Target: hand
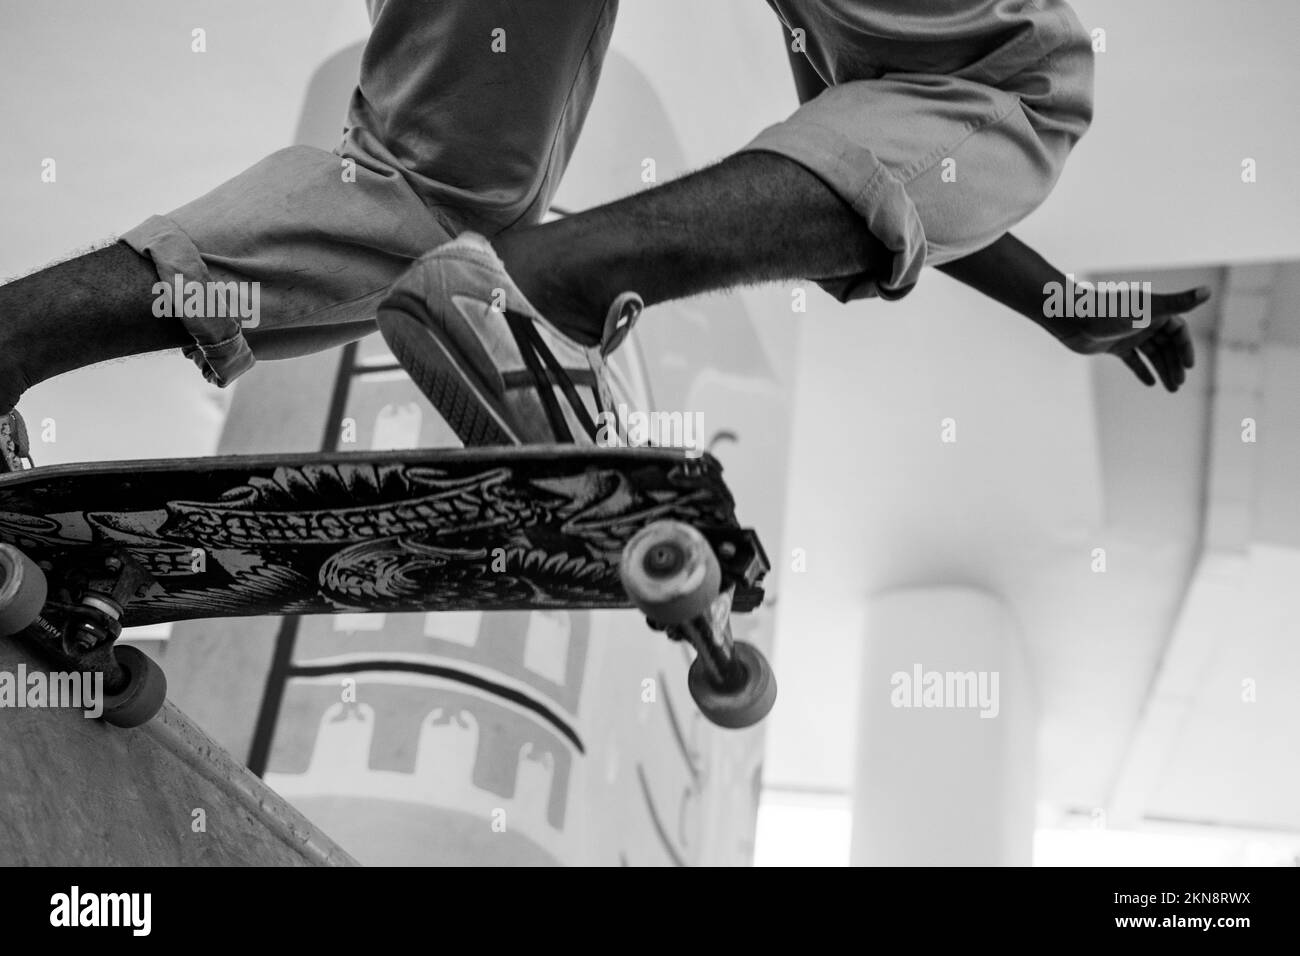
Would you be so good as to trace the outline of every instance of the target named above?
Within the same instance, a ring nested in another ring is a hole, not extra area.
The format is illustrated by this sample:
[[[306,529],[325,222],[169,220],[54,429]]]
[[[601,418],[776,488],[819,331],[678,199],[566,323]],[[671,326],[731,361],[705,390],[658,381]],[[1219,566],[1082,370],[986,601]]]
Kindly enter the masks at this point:
[[[1176,392],[1185,381],[1187,371],[1194,366],[1195,356],[1190,330],[1183,314],[1192,311],[1210,299],[1210,290],[1204,286],[1172,294],[1152,293],[1147,313],[1149,323],[1143,328],[1134,328],[1132,318],[1124,317],[1058,319],[1051,333],[1069,349],[1084,355],[1115,354],[1147,387],[1156,385],[1156,374],[1168,392]]]

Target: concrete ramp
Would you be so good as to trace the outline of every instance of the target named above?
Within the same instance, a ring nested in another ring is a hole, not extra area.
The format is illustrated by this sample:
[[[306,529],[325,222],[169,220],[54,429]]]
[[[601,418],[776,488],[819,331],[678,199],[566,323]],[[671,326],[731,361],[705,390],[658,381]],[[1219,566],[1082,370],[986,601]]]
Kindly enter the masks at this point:
[[[0,707],[0,865],[65,865],[88,866],[137,865],[355,865],[355,861],[169,703],[151,723],[132,730],[113,728],[70,709]],[[0,638],[0,673],[18,677],[22,665],[30,673],[44,668],[26,648]]]

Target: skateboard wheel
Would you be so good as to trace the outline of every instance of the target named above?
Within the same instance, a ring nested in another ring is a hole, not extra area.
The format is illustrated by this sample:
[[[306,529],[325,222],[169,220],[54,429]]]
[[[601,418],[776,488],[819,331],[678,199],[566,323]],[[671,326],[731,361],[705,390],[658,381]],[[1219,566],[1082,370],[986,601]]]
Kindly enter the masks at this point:
[[[762,720],[770,711],[776,701],[777,687],[773,671],[765,656],[752,644],[738,641],[734,645],[735,664],[744,671],[744,679],[736,687],[729,689],[719,688],[712,683],[703,660],[697,657],[688,671],[688,686],[690,693],[703,715],[714,724],[729,729],[740,729],[750,727]]]
[[[620,575],[625,591],[636,606],[655,623],[666,627],[680,624],[707,613],[720,592],[721,572],[717,559],[705,538],[693,527],[677,521],[660,521],[648,525],[630,539],[624,549],[620,566]]]
[[[44,572],[23,552],[8,544],[0,544],[0,636],[8,636],[22,631],[38,617],[45,604],[47,595],[47,584]]]
[[[106,695],[103,720],[112,725],[125,728],[135,727],[145,723],[157,714],[165,702],[167,687],[164,671],[151,659],[133,646],[118,646],[113,649],[118,663],[128,676],[127,686],[119,693]]]

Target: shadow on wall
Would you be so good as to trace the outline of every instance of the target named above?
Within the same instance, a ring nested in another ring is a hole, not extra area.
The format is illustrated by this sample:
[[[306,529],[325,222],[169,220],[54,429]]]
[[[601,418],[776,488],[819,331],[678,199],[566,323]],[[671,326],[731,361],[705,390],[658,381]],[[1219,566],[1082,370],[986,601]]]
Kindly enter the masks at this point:
[[[344,130],[348,104],[357,86],[364,44],[359,42],[345,48],[327,59],[313,74],[309,83],[293,141],[295,145],[308,145],[331,151],[339,144]]]

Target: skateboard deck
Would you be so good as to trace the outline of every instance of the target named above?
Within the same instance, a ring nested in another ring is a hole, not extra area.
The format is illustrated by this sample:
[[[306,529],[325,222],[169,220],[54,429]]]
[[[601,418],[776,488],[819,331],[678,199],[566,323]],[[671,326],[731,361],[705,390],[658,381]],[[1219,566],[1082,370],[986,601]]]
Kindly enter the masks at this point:
[[[696,527],[719,554],[725,584],[735,585],[731,608],[748,612],[762,601],[761,579],[769,566],[755,533],[740,526],[717,460],[664,449],[510,448],[245,456],[56,465],[0,476],[0,540],[24,551],[57,585],[61,575],[123,550],[148,573],[148,581],[122,611],[123,627],[207,617],[456,610],[588,609],[632,607],[619,579],[619,558],[628,540],[648,523],[668,518]]]

